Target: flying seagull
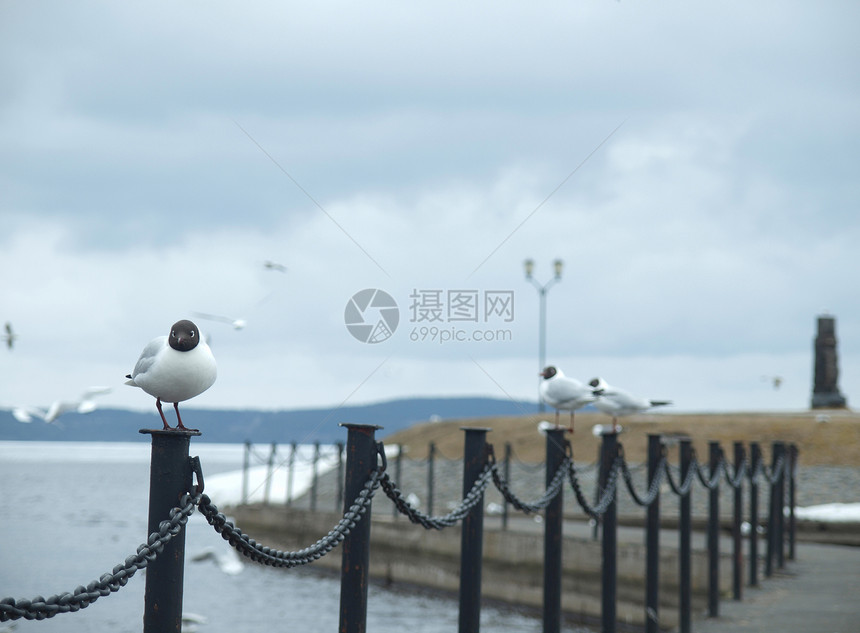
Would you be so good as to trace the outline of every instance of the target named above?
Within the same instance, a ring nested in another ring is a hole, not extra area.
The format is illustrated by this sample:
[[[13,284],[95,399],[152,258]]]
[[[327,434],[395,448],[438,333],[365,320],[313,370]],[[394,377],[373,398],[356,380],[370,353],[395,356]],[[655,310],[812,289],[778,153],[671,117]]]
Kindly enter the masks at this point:
[[[286,273],[288,269],[286,266],[270,260],[266,260],[263,265],[268,270],[272,270],[274,271]]]
[[[612,417],[613,423],[613,433],[617,431],[617,418],[642,412],[653,407],[670,405],[672,401],[660,400],[652,400],[634,396],[625,391],[609,385],[600,377],[592,379],[589,383],[598,395],[595,405],[602,412]]]
[[[194,312],[193,314],[197,317],[208,320],[230,324],[235,330],[240,330],[246,327],[247,321],[241,318],[233,318],[225,316],[210,314],[206,313]]]
[[[12,326],[10,322],[5,322],[5,333],[3,339],[6,343],[7,349],[12,350],[14,345],[14,341],[19,337],[14,333]]]
[[[144,348],[131,374],[127,375],[127,385],[139,387],[156,398],[156,405],[164,425],[164,429],[170,429],[162,409],[162,401],[173,403],[178,422],[177,429],[184,430],[192,430],[184,426],[179,413],[178,404],[202,393],[214,384],[217,374],[216,363],[209,347],[202,338],[196,325],[188,320],[180,320],[172,326],[169,336],[161,336],[154,339]]]
[[[540,384],[540,394],[543,401],[556,409],[556,425],[558,425],[560,410],[570,411],[570,421],[569,432],[574,433],[574,411],[596,400],[594,388],[587,386],[576,380],[565,376],[561,370],[553,366],[548,366],[539,374],[544,379]]]
[[[53,423],[62,415],[73,410],[83,415],[93,411],[98,407],[93,397],[109,393],[113,389],[109,387],[90,387],[75,400],[67,401],[54,401],[47,409],[38,407],[15,407],[12,412],[17,421],[24,423],[31,423],[35,417],[41,419],[48,423]]]

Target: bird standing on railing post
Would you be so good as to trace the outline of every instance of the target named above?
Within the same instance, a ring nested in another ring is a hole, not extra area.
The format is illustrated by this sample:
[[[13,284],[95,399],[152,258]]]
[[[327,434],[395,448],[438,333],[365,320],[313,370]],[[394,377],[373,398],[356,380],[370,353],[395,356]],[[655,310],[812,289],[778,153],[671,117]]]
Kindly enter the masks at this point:
[[[544,379],[540,384],[540,394],[543,401],[556,409],[556,424],[558,427],[560,410],[570,411],[570,425],[568,431],[574,433],[574,411],[596,401],[594,389],[574,379],[566,377],[561,370],[553,366],[548,366],[540,374]]]
[[[145,347],[132,373],[126,376],[129,380],[125,384],[139,387],[156,398],[156,405],[166,430],[171,428],[167,422],[162,409],[161,401],[173,403],[178,422],[177,430],[191,430],[183,425],[179,412],[178,403],[192,398],[204,392],[214,383],[217,376],[216,362],[208,345],[202,338],[196,325],[188,320],[180,320],[173,325],[169,336],[161,336],[154,339]]]
[[[598,396],[594,406],[606,414],[611,416],[613,421],[613,433],[617,432],[617,418],[642,412],[652,407],[669,405],[673,402],[666,400],[651,400],[631,395],[627,392],[609,385],[601,377],[590,380],[589,384]]]

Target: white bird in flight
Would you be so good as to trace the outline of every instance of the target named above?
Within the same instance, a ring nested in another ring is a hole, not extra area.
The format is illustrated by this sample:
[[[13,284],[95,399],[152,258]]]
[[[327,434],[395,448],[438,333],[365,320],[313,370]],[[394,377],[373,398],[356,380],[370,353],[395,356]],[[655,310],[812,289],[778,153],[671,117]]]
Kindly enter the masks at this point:
[[[556,409],[556,425],[558,425],[560,410],[570,411],[570,421],[569,432],[574,433],[574,411],[596,401],[594,389],[574,379],[566,377],[561,370],[553,366],[548,366],[539,374],[544,379],[540,384],[540,395],[543,401]]]
[[[193,314],[197,317],[208,320],[225,323],[231,325],[236,330],[240,330],[245,328],[247,324],[246,320],[241,318],[233,318],[225,316],[210,314],[206,313],[194,312]]]
[[[188,320],[180,320],[173,325],[169,336],[161,336],[154,339],[144,348],[126,384],[139,387],[156,398],[156,405],[164,425],[164,429],[170,429],[162,409],[162,401],[173,403],[178,422],[177,429],[184,430],[192,430],[184,426],[179,413],[178,404],[202,393],[212,386],[217,376],[217,370],[215,360],[207,343],[202,338],[196,325]]]
[[[598,396],[594,406],[602,412],[612,417],[613,423],[613,433],[617,431],[617,418],[642,412],[653,407],[670,405],[672,401],[662,400],[652,400],[634,396],[623,390],[610,386],[601,377],[590,380],[589,384]]]
[[[63,401],[54,401],[47,409],[38,407],[15,407],[12,412],[17,421],[24,423],[31,423],[35,417],[41,419],[48,423],[53,423],[62,415],[73,410],[83,415],[93,411],[98,407],[93,397],[109,393],[113,389],[109,387],[89,387],[77,400]]]

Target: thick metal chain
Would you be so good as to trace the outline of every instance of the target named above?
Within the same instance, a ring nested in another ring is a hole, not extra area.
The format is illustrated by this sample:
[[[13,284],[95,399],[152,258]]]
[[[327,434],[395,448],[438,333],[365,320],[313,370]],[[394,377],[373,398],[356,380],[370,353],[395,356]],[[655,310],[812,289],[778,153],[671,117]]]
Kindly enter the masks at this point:
[[[162,521],[159,525],[159,530],[150,534],[146,543],[139,546],[136,553],[126,558],[124,562],[115,566],[111,572],[105,574],[85,587],[79,586],[73,591],[51,596],[47,599],[39,596],[29,600],[8,598],[0,599],[0,622],[24,618],[28,620],[41,620],[52,617],[60,613],[75,612],[90,605],[100,597],[108,596],[126,585],[128,581],[137,571],[146,567],[163,549],[164,545],[179,533],[193,512],[199,497],[186,493],[181,500],[181,506],[171,509],[168,520]]]
[[[531,503],[522,501],[511,491],[507,482],[503,479],[498,471],[497,465],[493,463],[492,470],[493,480],[496,487],[506,500],[510,503],[518,510],[530,514],[539,512],[547,507],[563,489],[564,481],[569,471],[572,462],[569,458],[565,458],[560,465],[542,497]]]
[[[734,475],[731,475],[727,464],[724,468],[725,478],[730,487],[736,490],[742,486],[743,482],[747,475],[748,467],[748,463],[746,457],[744,456],[741,462],[734,470]]]
[[[608,477],[606,484],[600,493],[599,500],[596,505],[591,506],[582,491],[578,480],[576,476],[575,466],[571,463],[568,473],[569,479],[577,500],[580,505],[587,514],[596,520],[609,509],[616,495],[618,473],[624,460],[619,454],[612,465]]]
[[[650,506],[658,497],[663,478],[668,464],[663,456],[657,466],[654,477],[645,496],[641,498],[637,493],[632,479],[632,475],[626,461],[622,461],[621,466],[624,479],[627,488],[634,502],[640,506]]]
[[[448,514],[443,516],[428,516],[410,505],[403,497],[400,491],[386,473],[380,478],[380,484],[382,488],[401,513],[408,517],[412,523],[419,524],[428,529],[435,529],[440,530],[454,525],[467,516],[473,507],[481,501],[483,494],[492,478],[494,465],[488,462],[469,492],[458,507]]]
[[[783,476],[785,468],[785,460],[784,456],[780,456],[777,461],[772,470],[769,472],[766,466],[760,462],[762,466],[762,472],[767,481],[772,485],[777,484]]]
[[[719,482],[722,472],[725,468],[725,462],[722,458],[717,464],[714,474],[706,474],[703,466],[694,458],[691,469],[695,470],[699,479],[703,486],[710,490],[714,490],[719,486]]]
[[[696,468],[691,464],[688,470],[685,480],[679,485],[673,480],[671,473],[671,469],[667,464],[665,471],[669,485],[674,494],[680,497],[686,496],[690,491],[695,480]]]
[[[261,545],[244,533],[225,517],[204,493],[200,499],[199,508],[209,523],[232,547],[245,556],[256,562],[275,567],[288,568],[312,563],[328,553],[343,541],[348,534],[365,515],[383,475],[381,469],[376,469],[372,473],[361,492],[339,522],[322,538],[309,547],[296,551],[280,551]]]

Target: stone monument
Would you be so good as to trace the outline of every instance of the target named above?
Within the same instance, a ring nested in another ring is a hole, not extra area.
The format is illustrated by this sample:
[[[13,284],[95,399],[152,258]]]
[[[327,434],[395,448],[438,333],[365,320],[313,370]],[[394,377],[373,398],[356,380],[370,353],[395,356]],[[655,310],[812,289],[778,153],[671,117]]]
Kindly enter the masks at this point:
[[[814,344],[815,355],[813,392],[811,405],[811,409],[821,409],[848,408],[846,399],[840,392],[838,386],[838,368],[837,345],[835,330],[835,318],[830,316],[819,316],[817,320],[817,334]]]

